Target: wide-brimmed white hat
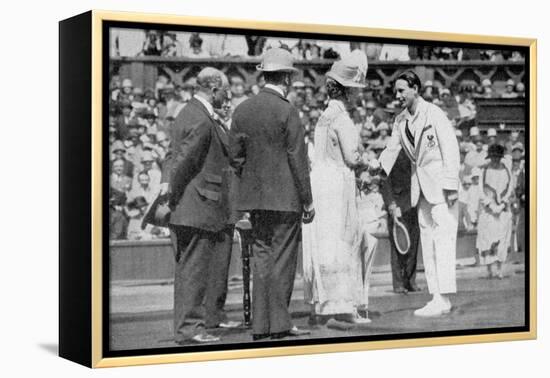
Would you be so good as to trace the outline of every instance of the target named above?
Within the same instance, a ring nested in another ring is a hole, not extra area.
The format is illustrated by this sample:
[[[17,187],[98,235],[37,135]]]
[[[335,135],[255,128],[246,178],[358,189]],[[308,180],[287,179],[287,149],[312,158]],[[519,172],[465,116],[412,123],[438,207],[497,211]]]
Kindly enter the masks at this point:
[[[294,72],[299,71],[293,67],[293,58],[290,52],[284,49],[276,47],[273,47],[265,52],[261,64],[257,65],[257,70],[265,72],[285,71],[290,72]]]
[[[360,50],[354,50],[354,51],[340,60],[335,62],[326,76],[336,81],[340,84],[346,87],[357,87],[362,88],[366,87],[366,75],[368,67],[368,61],[364,52]]]

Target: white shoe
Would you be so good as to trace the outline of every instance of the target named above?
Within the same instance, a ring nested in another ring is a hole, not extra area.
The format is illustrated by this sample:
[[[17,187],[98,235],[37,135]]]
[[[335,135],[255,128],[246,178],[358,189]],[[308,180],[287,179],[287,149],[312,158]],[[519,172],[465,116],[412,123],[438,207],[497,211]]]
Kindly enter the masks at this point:
[[[226,322],[222,322],[217,326],[220,328],[224,328],[229,329],[238,328],[242,326],[242,324],[241,322],[233,321],[228,321]]]
[[[414,311],[414,315],[420,317],[435,317],[440,316],[446,314],[450,312],[450,305],[448,306],[444,303],[438,301],[438,302],[431,301],[423,307]]]
[[[452,308],[452,306],[451,302],[448,299],[442,304],[443,308],[443,313],[446,314],[450,313]]]
[[[353,324],[366,324],[371,323],[371,319],[359,316],[356,316],[352,321]]]

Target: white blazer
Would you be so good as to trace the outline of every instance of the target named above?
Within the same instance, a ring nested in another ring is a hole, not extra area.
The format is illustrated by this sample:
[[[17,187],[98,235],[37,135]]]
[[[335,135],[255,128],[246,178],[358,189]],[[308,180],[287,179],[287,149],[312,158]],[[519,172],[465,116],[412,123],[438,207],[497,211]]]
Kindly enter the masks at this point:
[[[442,189],[459,190],[459,171],[460,163],[458,143],[452,125],[443,111],[437,106],[419,97],[418,104],[415,114],[411,115],[407,109],[403,110],[396,118],[393,127],[392,135],[379,158],[380,164],[388,176],[402,147],[412,162],[411,179],[411,203],[413,207],[417,205],[421,192],[429,203],[436,204],[446,202]],[[407,122],[414,139],[414,145],[410,143],[406,130]]]

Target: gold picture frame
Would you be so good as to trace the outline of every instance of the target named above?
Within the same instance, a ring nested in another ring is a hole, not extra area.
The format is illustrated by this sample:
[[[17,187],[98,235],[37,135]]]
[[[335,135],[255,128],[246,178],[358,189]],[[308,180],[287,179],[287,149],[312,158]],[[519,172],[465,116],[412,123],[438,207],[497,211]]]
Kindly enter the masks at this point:
[[[60,71],[61,187],[67,202],[61,201],[61,239],[70,232],[80,235],[86,235],[91,245],[80,245],[79,250],[85,250],[83,258],[71,257],[79,240],[68,240],[60,244],[60,352],[61,356],[94,368],[197,361],[368,350],[535,339],[537,335],[537,267],[536,263],[537,155],[537,39],[460,34],[345,26],[268,22],[168,15],[115,12],[94,10],[60,23]],[[105,221],[104,202],[105,156],[103,127],[105,100],[104,83],[105,39],[104,26],[106,22],[117,22],[247,30],[270,32],[309,33],[328,35],[423,41],[523,47],[528,50],[527,83],[529,135],[528,146],[529,193],[528,246],[528,291],[526,295],[530,306],[526,308],[528,329],[518,332],[397,339],[288,346],[278,346],[194,352],[151,354],[105,357],[104,350],[107,324],[103,313],[105,287],[104,240]],[[72,210],[63,208],[72,200],[79,200],[81,194],[65,189],[63,164],[68,154],[77,152],[63,147],[75,135],[63,137],[68,127],[68,121],[77,119],[90,120],[90,133],[82,132],[81,141],[89,141],[90,163],[88,192],[92,196],[87,200],[90,223],[75,224],[63,216]],[[75,73],[70,75],[63,70],[71,58],[79,62],[89,55],[91,59],[85,66],[89,68],[89,80],[83,90],[90,90],[90,103],[76,104],[79,100],[63,94],[74,82]],[[78,59],[77,42],[69,35],[83,30],[91,37],[84,47],[90,51]],[[82,299],[90,316],[74,321],[78,314],[74,300],[77,290],[83,290]],[[69,106],[87,107],[89,113],[64,116]],[[79,352],[74,350],[77,339],[90,344]],[[79,280],[90,280],[86,286],[74,276],[81,273]]]

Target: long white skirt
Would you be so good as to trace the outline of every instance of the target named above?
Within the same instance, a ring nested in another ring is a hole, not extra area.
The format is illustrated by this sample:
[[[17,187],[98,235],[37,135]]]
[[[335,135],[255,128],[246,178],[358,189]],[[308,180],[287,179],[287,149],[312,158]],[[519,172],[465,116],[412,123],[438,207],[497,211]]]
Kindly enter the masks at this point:
[[[353,171],[345,167],[341,167],[328,163],[316,166],[311,173],[312,193],[316,213],[313,223],[303,226],[303,264],[306,301],[315,306],[316,313],[322,315],[353,313],[355,309],[361,302],[362,287],[359,225],[357,211],[355,177]]]

